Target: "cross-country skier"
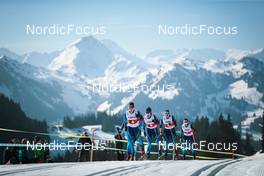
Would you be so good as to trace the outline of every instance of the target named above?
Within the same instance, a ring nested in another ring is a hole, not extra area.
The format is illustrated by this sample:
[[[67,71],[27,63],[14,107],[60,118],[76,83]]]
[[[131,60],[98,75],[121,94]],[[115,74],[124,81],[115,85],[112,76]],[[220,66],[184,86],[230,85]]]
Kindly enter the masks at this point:
[[[159,133],[158,128],[159,124],[159,120],[157,118],[152,112],[151,108],[149,106],[146,110],[146,114],[144,116],[144,127],[147,139],[148,144],[147,151],[147,159],[151,158],[150,157],[151,147],[152,140],[154,139],[158,146]]]
[[[123,130],[125,128],[127,139],[128,140],[127,147],[128,152],[126,160],[135,160],[136,153],[134,145],[136,141],[137,141],[141,148],[141,158],[143,158],[145,153],[144,150],[144,146],[143,141],[141,136],[141,132],[142,128],[143,118],[139,111],[135,109],[134,103],[132,102],[130,102],[128,106],[128,109],[125,114],[124,119],[123,126],[122,124],[121,130]]]
[[[181,134],[182,143],[183,144],[182,146],[183,158],[185,161],[186,157],[187,149],[188,148],[191,150],[193,157],[194,160],[195,158],[195,152],[193,148],[193,144],[195,143],[195,139],[194,134],[195,130],[192,126],[187,118],[183,120],[182,128],[181,132],[182,136]],[[188,145],[189,147],[187,147]],[[187,146],[186,145],[187,143]]]
[[[174,117],[170,114],[169,110],[165,110],[164,114],[160,122],[160,134],[163,135],[165,146],[165,154],[164,159],[167,160],[168,158],[167,153],[168,155],[168,144],[172,142],[174,146],[174,150],[176,159],[178,159],[178,155],[176,141],[176,121]]]

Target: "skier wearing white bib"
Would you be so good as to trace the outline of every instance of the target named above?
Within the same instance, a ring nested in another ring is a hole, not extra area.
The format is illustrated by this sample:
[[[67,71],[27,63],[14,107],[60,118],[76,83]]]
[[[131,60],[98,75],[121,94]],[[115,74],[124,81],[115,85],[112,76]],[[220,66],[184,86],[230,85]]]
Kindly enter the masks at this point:
[[[147,159],[151,158],[150,157],[150,154],[152,146],[151,145],[153,139],[158,146],[159,133],[158,131],[159,121],[156,116],[152,113],[152,111],[150,107],[149,106],[146,110],[146,114],[144,116],[144,127],[148,144],[147,151]]]
[[[183,145],[182,146],[183,158],[185,161],[187,152],[187,148],[186,144],[190,147],[187,147],[189,148],[193,156],[193,159],[195,159],[195,152],[193,148],[193,143],[195,143],[195,139],[194,134],[195,130],[191,124],[190,124],[188,119],[187,118],[183,120],[182,128],[181,133],[182,134],[181,137]]]
[[[178,155],[176,141],[176,121],[174,117],[170,114],[169,110],[165,110],[164,114],[160,122],[160,134],[162,134],[164,139],[165,147],[165,154],[164,159],[167,160],[168,158],[167,153],[168,155],[168,144],[172,142],[174,146],[175,158],[178,159]]]
[[[123,126],[122,124],[121,130],[125,129],[128,142],[127,143],[127,148],[128,152],[126,161],[127,160],[136,160],[136,153],[135,148],[134,146],[136,141],[137,141],[141,148],[141,157],[143,158],[145,153],[144,148],[143,139],[142,141],[141,132],[142,128],[143,118],[139,111],[135,109],[134,104],[133,102],[130,102],[128,106],[128,109],[125,114],[124,119]]]

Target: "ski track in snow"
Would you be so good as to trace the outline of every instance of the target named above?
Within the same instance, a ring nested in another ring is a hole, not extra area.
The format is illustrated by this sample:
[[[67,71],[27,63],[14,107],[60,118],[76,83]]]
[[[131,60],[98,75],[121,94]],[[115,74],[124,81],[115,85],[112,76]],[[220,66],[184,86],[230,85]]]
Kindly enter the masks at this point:
[[[174,161],[169,161],[132,161],[128,162],[124,161],[113,161],[97,162],[67,163],[32,164],[22,165],[4,165],[0,166],[0,176],[5,175],[39,175],[43,176],[54,175],[59,175],[68,176],[72,175],[93,176],[106,176],[111,175],[115,176],[120,175],[136,176],[151,175],[157,176],[164,175],[170,176],[171,175],[189,175],[193,176],[204,175],[222,175],[231,174],[237,169],[231,169],[234,167],[246,166],[250,162],[254,161],[229,160],[207,161],[198,160]],[[264,159],[262,158],[260,165],[250,165],[244,168],[246,169],[255,171],[253,175],[263,175],[264,169],[259,169],[263,165]],[[248,173],[243,171],[242,171],[242,173]],[[237,173],[233,174],[237,175]]]
[[[122,175],[127,176],[160,176],[164,175],[169,176],[179,175],[184,176],[224,176],[228,175],[233,176],[241,175],[246,176],[264,176],[264,154],[259,154],[259,153],[253,156],[235,160],[230,159],[220,160],[177,160],[175,161],[171,160],[163,161],[165,160],[137,161],[108,161],[86,162],[51,163],[15,165],[0,165],[0,176],[6,175],[19,176],[33,176],[37,175],[44,176],[76,176],[118,176]]]

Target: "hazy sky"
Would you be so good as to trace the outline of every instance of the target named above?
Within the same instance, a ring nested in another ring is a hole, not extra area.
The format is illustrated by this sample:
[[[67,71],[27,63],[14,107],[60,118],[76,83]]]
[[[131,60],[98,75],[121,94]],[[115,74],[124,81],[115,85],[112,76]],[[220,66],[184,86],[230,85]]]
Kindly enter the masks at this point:
[[[122,0],[118,1],[108,0],[103,1],[97,0],[75,0],[69,1],[49,0],[41,1],[27,0],[23,1],[19,0],[2,0],[0,3],[0,19],[1,23],[0,30],[0,47],[6,47],[18,53],[23,53],[31,51],[50,51],[62,49],[71,42],[81,37],[75,34],[60,36],[43,35],[39,36],[26,35],[26,25],[48,25],[57,24],[62,25],[73,24],[77,25],[102,26],[106,26],[106,34],[98,38],[111,39],[127,50],[141,56],[155,49],[199,48],[210,48],[225,49],[229,48],[250,49],[254,49],[264,47],[263,43],[264,39],[264,1],[219,0],[193,1],[187,1],[152,0],[138,0],[128,1]],[[204,24],[218,26],[237,26],[239,31],[238,35],[230,36],[203,35],[197,36],[186,36],[182,35],[166,36],[158,34],[158,24],[164,24],[174,26],[178,26],[187,24],[196,25]]]

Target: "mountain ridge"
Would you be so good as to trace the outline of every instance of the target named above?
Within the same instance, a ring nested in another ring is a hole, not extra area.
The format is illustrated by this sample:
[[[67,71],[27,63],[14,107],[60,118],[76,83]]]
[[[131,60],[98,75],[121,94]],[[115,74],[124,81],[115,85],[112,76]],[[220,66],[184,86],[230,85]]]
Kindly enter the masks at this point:
[[[129,101],[135,101],[139,109],[143,109],[147,106],[152,106],[155,111],[159,113],[168,108],[178,116],[184,116],[193,117],[197,115],[205,115],[212,117],[220,113],[230,113],[234,116],[243,116],[246,112],[258,111],[263,108],[264,94],[262,74],[260,70],[264,69],[263,62],[263,49],[248,51],[244,51],[230,50],[223,52],[213,49],[192,50],[184,49],[176,51],[168,50],[160,50],[147,55],[147,59],[143,63],[143,59],[131,54],[112,41],[108,40],[98,40],[92,37],[84,37],[66,46],[51,62],[48,67],[29,67],[33,64],[30,64],[26,67],[16,63],[17,67],[11,68],[17,72],[12,73],[11,70],[6,70],[3,61],[1,71],[5,70],[7,75],[17,74],[18,77],[22,76],[35,82],[51,85],[50,89],[56,89],[51,91],[56,93],[55,97],[69,110],[69,114],[79,114],[97,110],[112,113],[119,113],[123,111]],[[93,84],[111,85],[118,86],[120,83],[139,87],[144,85],[156,87],[152,90],[137,90],[133,92],[92,92]],[[9,88],[7,82],[2,79],[0,82],[0,91],[12,97],[12,92]],[[84,63],[87,58],[91,58],[99,64],[103,62],[103,67],[90,69],[91,65]],[[171,85],[170,89],[163,91],[158,90],[157,87],[163,85]],[[81,62],[77,65],[74,61],[79,59],[78,49],[83,50],[80,58]],[[12,63],[11,58],[5,58],[5,64]],[[67,55],[69,47],[74,51],[72,55]],[[56,106],[50,99],[40,104],[48,103]],[[42,93],[29,93],[30,98]],[[99,59],[101,57],[107,57],[105,62]],[[51,88],[54,82],[58,87]],[[65,62],[63,63],[55,62],[56,60]],[[214,58],[213,51],[217,51]],[[66,73],[63,67],[66,64]],[[76,65],[71,68],[71,63]],[[249,99],[242,97],[247,95]],[[237,122],[243,120],[237,118]],[[14,99],[18,101],[23,101],[16,98]],[[149,65],[144,63],[150,61]],[[250,100],[255,96],[254,101]],[[96,51],[91,50],[96,47]],[[65,114],[57,118],[62,118]],[[76,69],[72,71],[67,69]],[[242,91],[238,92],[241,87]],[[187,52],[191,50],[191,54]],[[77,67],[81,67],[78,71]]]

